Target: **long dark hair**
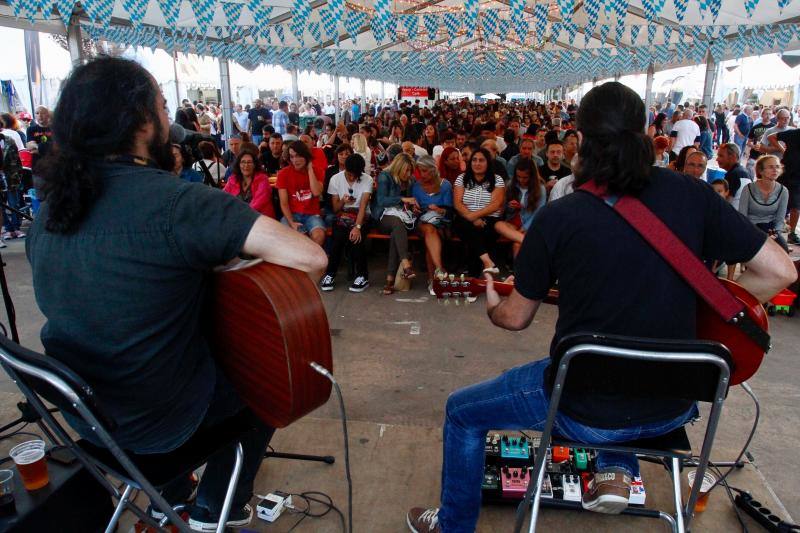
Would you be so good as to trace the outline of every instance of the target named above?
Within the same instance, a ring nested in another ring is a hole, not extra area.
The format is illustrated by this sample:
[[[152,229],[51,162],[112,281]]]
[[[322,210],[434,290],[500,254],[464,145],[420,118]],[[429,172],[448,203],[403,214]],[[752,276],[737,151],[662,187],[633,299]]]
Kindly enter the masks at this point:
[[[608,82],[589,91],[583,99],[577,115],[577,127],[584,137],[579,149],[580,165],[575,174],[576,188],[593,178],[598,185],[605,185],[611,193],[636,195],[645,188],[649,180],[654,159],[653,142],[644,132],[646,116],[643,101],[633,90],[618,82]]]
[[[469,189],[481,186],[485,183],[489,192],[493,191],[495,187],[495,175],[493,169],[493,157],[491,153],[487,148],[480,147],[472,153],[464,174],[463,184],[465,189]],[[475,176],[472,167],[472,162],[476,154],[481,153],[486,159],[487,163],[487,167],[483,182],[479,183],[475,180]]]
[[[158,88],[150,74],[136,62],[120,58],[102,57],[75,68],[64,83],[58,102],[53,114],[52,128],[54,145],[37,167],[42,179],[39,192],[48,205],[48,213],[45,230],[56,233],[68,233],[75,230],[94,202],[102,192],[102,183],[91,167],[90,162],[111,155],[129,154],[133,148],[137,132],[149,121],[156,129],[155,139],[161,139],[162,133],[157,108]]]
[[[506,198],[507,202],[514,200],[520,201],[521,195],[521,191],[518,183],[516,174],[521,171],[529,173],[528,196],[526,211],[530,212],[535,210],[541,198],[542,192],[542,181],[538,172],[538,168],[532,159],[520,159],[517,164],[514,174],[511,178],[507,187]]]

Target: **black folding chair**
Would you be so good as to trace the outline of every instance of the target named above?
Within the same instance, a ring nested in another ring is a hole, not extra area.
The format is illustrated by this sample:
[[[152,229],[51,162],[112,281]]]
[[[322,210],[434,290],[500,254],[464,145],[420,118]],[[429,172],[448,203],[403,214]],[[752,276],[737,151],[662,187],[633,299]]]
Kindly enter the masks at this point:
[[[67,366],[54,359],[27,349],[0,335],[0,362],[58,440],[53,443],[67,446],[87,469],[118,503],[106,529],[107,533],[113,532],[123,511],[129,509],[147,524],[162,532],[166,523],[171,523],[181,531],[188,533],[192,531],[178,513],[186,506],[180,505],[171,508],[159,491],[172,481],[189,474],[202,465],[215,453],[229,446],[236,446],[236,458],[223,504],[217,532],[222,533],[230,511],[243,460],[241,436],[253,428],[246,413],[231,418],[216,426],[199,430],[185,443],[175,450],[164,454],[136,454],[122,450],[110,435],[115,427],[114,421],[107,416],[90,386]],[[57,406],[64,412],[83,419],[93,430],[103,447],[96,446],[85,440],[74,441],[65,429],[45,407],[45,400]],[[133,489],[141,489],[150,499],[151,505],[166,516],[159,523],[131,501],[130,497]],[[120,480],[125,487],[121,492],[106,476]]]
[[[711,403],[711,409],[694,479],[702,480],[707,467],[724,400],[727,394],[732,363],[728,349],[717,342],[664,340],[593,334],[577,334],[563,338],[557,346],[551,369],[555,374],[547,417],[531,475],[531,483],[524,499],[517,509],[516,533],[520,530],[529,506],[532,514],[529,532],[535,531],[540,501],[540,489],[545,471],[546,451],[549,445],[633,453],[641,456],[656,457],[668,460],[674,488],[675,515],[651,509],[628,507],[622,514],[659,518],[668,522],[673,531],[684,533],[688,529],[702,483],[693,483],[687,505],[682,504],[680,473],[684,461],[693,458],[690,442],[683,427],[662,436],[608,445],[568,442],[553,436],[553,427],[562,396],[589,393],[623,395],[633,402],[655,398],[688,400]],[[598,379],[598,368],[603,368],[604,379]],[[680,376],[671,380],[670,375]]]

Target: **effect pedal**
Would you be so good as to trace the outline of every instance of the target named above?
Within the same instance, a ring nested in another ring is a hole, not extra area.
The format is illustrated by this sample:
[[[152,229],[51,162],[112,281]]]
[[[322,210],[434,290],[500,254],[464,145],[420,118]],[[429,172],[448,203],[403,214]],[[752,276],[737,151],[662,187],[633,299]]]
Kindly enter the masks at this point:
[[[554,495],[553,485],[551,479],[550,474],[545,474],[542,481],[541,491],[540,489],[541,498],[553,499]]]
[[[485,441],[485,455],[490,456],[500,456],[500,440],[501,438],[499,434],[495,433],[496,434],[487,434]]]
[[[504,434],[500,442],[500,454],[502,458],[519,459],[529,459],[530,455],[529,448],[529,441],[524,436],[516,437],[510,437]]]
[[[503,498],[516,499],[523,499],[527,490],[530,479],[530,472],[528,468],[517,468],[504,466],[501,470],[500,476],[502,493]]]
[[[588,470],[588,455],[585,449],[575,449],[574,454],[574,460],[575,466],[577,470],[585,471]]]
[[[482,484],[482,490],[500,490],[500,475],[497,466],[487,465],[485,469]]]
[[[566,501],[570,501],[581,502],[581,490],[580,486],[581,484],[580,477],[576,475],[567,474],[562,476],[563,498]]]

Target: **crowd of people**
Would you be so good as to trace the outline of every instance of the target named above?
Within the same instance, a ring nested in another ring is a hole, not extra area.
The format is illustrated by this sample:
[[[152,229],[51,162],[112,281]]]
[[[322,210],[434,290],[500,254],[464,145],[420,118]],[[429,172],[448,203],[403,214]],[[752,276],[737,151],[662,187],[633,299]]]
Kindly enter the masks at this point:
[[[432,280],[446,271],[445,264],[475,276],[509,269],[540,207],[571,193],[581,136],[575,128],[576,102],[475,103],[467,100],[428,102],[369,102],[347,101],[339,122],[313,99],[301,105],[304,116],[314,117],[300,132],[298,106],[285,101],[256,101],[250,106],[234,105],[234,134],[227,137],[228,149],[221,153],[216,143],[204,142],[198,145],[212,185],[223,187],[263,214],[278,219],[323,245],[329,235],[330,264],[319,284],[323,291],[334,290],[342,257],[349,256],[350,291],[361,292],[369,285],[365,239],[376,232],[387,236],[390,244],[382,294],[393,294],[398,276],[407,280],[417,276],[409,249],[409,238],[416,236],[424,243],[428,287],[433,295]],[[709,116],[706,106],[687,103],[676,106],[669,100],[650,109],[647,133],[653,141],[654,163],[708,182],[735,207],[789,251],[789,244],[798,244],[796,228],[800,194],[797,157],[800,147],[794,127],[800,117],[787,106],[717,106]],[[213,135],[220,131],[221,119],[216,108],[184,101],[174,119],[186,128]],[[188,181],[203,181],[202,169],[185,146],[175,145],[175,173]],[[447,241],[460,240],[464,247],[451,249],[453,258],[443,257]],[[719,272],[733,279],[736,265],[717,265]],[[207,130],[203,116],[212,117],[212,128]]]

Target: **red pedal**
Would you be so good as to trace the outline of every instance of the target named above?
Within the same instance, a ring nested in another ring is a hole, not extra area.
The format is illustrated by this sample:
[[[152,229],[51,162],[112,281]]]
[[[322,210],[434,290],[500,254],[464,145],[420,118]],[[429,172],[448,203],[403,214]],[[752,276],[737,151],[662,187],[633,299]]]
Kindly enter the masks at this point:
[[[558,463],[568,461],[570,457],[570,448],[566,447],[552,447],[552,463]]]

